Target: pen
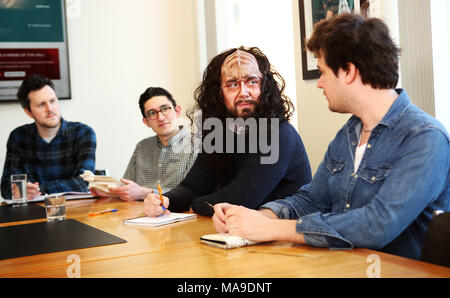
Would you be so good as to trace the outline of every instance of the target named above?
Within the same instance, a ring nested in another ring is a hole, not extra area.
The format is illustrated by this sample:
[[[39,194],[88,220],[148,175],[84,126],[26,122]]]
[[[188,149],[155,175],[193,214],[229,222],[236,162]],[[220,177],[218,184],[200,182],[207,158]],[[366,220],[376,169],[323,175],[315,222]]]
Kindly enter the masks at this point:
[[[205,204],[206,204],[212,208],[214,209],[214,206],[208,202],[205,202]]]
[[[112,210],[107,210],[99,212],[93,213],[88,214],[88,216],[94,216],[107,213],[110,212],[115,212],[119,210],[117,209],[110,209]]]
[[[161,202],[161,206],[164,212],[165,210],[166,212],[166,209],[163,205],[162,190],[160,186],[160,184],[157,184],[159,196],[159,198]]]

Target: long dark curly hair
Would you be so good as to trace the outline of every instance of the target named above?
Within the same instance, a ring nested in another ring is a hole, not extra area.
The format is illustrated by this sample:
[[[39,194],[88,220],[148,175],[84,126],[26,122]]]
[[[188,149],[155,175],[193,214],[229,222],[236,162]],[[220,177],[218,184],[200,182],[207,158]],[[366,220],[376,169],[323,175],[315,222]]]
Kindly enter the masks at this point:
[[[255,110],[250,117],[257,119],[264,118],[278,118],[280,122],[285,121],[289,121],[294,111],[294,106],[290,99],[284,94],[285,82],[282,76],[274,69],[265,55],[259,48],[255,47],[247,48],[242,46],[238,48],[232,48],[218,55],[212,59],[203,74],[203,81],[194,92],[194,98],[196,103],[192,110],[187,114],[193,124],[194,122],[194,114],[199,108],[202,113],[202,124],[207,119],[212,117],[220,119],[225,127],[225,120],[228,118],[237,118],[234,114],[228,110],[225,104],[221,88],[221,67],[226,58],[238,50],[244,51],[251,54],[255,57],[262,75],[261,86],[261,94],[258,102],[255,106]],[[205,156],[207,166],[216,171],[222,172],[226,170],[230,156],[225,153],[212,153]],[[202,130],[202,140],[210,132]]]
[[[281,121],[289,121],[294,111],[294,107],[290,99],[283,93],[285,88],[285,82],[281,75],[272,67],[267,57],[263,54],[259,48],[255,47],[247,48],[242,46],[239,48],[230,49],[218,55],[212,59],[203,74],[203,81],[196,89],[194,93],[194,97],[196,105],[188,115],[192,122],[195,109],[202,109],[202,120],[212,117],[218,118],[222,120],[236,116],[229,112],[225,105],[223,95],[221,89],[221,68],[223,63],[226,58],[238,50],[245,51],[253,55],[256,59],[262,76],[260,100],[256,106],[253,117],[258,118],[277,118]]]

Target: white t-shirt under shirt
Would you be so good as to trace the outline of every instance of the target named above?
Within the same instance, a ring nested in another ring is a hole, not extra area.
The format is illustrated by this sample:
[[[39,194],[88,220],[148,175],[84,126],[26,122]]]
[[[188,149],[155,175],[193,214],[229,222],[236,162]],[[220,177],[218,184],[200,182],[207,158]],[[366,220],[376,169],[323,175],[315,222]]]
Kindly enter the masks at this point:
[[[357,147],[355,151],[355,157],[354,172],[356,173],[359,167],[360,163],[362,159],[367,146],[367,143]]]

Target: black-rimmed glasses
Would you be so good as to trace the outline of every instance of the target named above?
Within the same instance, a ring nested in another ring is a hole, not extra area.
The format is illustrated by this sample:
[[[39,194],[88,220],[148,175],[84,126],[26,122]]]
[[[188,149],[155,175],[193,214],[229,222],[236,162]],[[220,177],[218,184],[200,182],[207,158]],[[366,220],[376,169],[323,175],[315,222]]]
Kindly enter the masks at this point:
[[[164,105],[162,106],[161,106],[159,110],[152,109],[146,112],[146,115],[147,119],[152,120],[153,120],[157,119],[158,115],[158,113],[160,113],[166,117],[171,110],[172,108],[172,106]]]

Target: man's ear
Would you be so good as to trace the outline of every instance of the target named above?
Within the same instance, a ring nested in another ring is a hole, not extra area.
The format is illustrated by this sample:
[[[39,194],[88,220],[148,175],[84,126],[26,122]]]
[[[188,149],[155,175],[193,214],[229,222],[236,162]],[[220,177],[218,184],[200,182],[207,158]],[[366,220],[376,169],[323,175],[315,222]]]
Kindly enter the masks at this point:
[[[151,128],[151,127],[147,118],[145,117],[143,117],[142,120],[144,124],[145,125],[150,128]]]
[[[344,80],[347,85],[352,84],[356,79],[359,73],[359,72],[354,63],[350,62],[348,62],[347,65],[347,69],[342,71],[344,72],[344,76],[345,74]]]
[[[31,118],[34,119],[34,117],[32,113],[29,108],[24,108],[24,112]]]
[[[181,114],[182,108],[182,107],[178,105],[176,106],[175,107],[175,111],[177,115],[178,118]]]

